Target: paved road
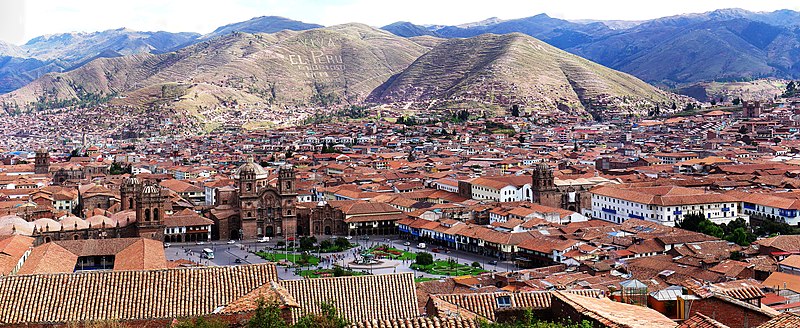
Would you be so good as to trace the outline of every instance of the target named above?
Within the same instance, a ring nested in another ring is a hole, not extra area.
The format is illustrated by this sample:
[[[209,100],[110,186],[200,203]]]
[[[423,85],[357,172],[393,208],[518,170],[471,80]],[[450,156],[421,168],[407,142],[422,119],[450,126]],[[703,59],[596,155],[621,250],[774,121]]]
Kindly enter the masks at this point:
[[[238,241],[233,244],[228,244],[222,241],[215,241],[200,245],[193,243],[174,243],[164,250],[168,260],[185,259],[205,265],[237,265],[237,259],[243,264],[250,264],[265,263],[266,261],[250,252],[276,247],[277,239],[262,244],[252,239],[251,241]],[[502,261],[493,266],[487,262],[498,259],[451,249],[447,253],[445,248],[430,245],[425,251],[431,252],[435,247],[443,251],[436,253],[432,253],[437,260],[453,259],[462,264],[470,265],[474,262],[479,262],[486,270],[503,271],[508,271],[517,269],[512,261]],[[395,236],[371,236],[369,240],[353,238],[349,241],[354,244],[358,244],[357,248],[338,253],[327,253],[320,254],[323,258],[327,256],[336,255],[345,257],[345,262],[355,259],[353,252],[359,249],[368,248],[380,244],[387,244],[395,248],[412,252],[423,251],[416,248],[416,242],[399,239]],[[410,269],[411,261],[400,262],[397,267],[368,270],[375,274],[381,274],[405,272],[414,272],[419,277],[441,277],[427,274]],[[293,269],[278,267],[278,274],[281,279],[299,279],[302,277],[295,275]],[[200,256],[204,248],[211,248],[215,254],[215,258],[210,260]],[[320,265],[325,268],[331,268],[331,263],[323,261]],[[410,245],[404,245],[407,241]]]

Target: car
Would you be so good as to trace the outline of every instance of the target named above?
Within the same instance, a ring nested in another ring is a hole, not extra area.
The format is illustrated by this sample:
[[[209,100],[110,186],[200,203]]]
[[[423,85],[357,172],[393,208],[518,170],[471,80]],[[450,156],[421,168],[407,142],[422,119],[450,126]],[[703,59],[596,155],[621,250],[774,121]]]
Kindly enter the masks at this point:
[[[198,241],[197,240],[196,245],[205,245],[205,242],[203,241]]]
[[[436,248],[434,248],[430,250],[434,253],[439,253],[440,251],[440,249]]]
[[[234,240],[231,240],[227,241],[227,244],[235,244],[235,241]]]
[[[403,245],[405,246],[409,246],[412,244],[409,242],[404,242]]]
[[[260,243],[264,243],[269,241],[269,237],[262,237],[258,239],[259,244]]]
[[[243,263],[242,262],[242,260],[238,258],[234,260],[234,263],[239,264]]]
[[[172,245],[169,243],[164,243],[164,247],[167,248],[168,248]]]
[[[418,249],[424,249],[426,248],[426,244],[424,243],[419,243],[417,246]]]
[[[352,236],[347,236],[343,238],[347,239],[345,240],[352,240]]]
[[[487,262],[489,265],[495,265],[495,267],[498,263],[499,262],[495,260],[492,260]]]
[[[364,236],[360,239],[365,240],[369,240],[369,236]]]

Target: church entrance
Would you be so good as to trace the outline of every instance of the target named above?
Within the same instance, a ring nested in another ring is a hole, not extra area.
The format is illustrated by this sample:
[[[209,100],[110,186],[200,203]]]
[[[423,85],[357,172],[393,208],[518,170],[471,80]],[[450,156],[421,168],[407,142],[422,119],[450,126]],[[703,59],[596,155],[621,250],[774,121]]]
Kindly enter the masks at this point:
[[[268,237],[274,237],[274,230],[272,226],[266,226],[264,235]]]
[[[327,226],[327,224],[324,228],[324,234],[327,235],[331,235],[332,233],[332,231],[331,226]]]
[[[240,239],[239,234],[239,230],[237,229],[232,229],[230,232],[230,240],[236,240]]]

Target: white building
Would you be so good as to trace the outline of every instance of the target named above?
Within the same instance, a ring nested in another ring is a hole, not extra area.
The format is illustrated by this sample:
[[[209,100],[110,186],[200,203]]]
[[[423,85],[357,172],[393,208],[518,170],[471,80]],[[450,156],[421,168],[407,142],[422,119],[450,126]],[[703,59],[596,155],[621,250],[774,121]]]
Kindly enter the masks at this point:
[[[624,187],[618,186],[602,186],[592,190],[592,209],[591,213],[594,218],[616,223],[621,223],[630,219],[637,219],[649,221],[669,226],[674,226],[688,214],[700,214],[717,224],[727,223],[739,217],[738,208],[738,200],[731,195],[707,192],[700,190],[675,186],[639,187]]]
[[[747,215],[763,219],[770,219],[779,222],[783,222],[790,225],[796,225],[800,224],[800,199],[800,194],[788,192],[767,194],[753,193],[746,193],[738,191],[732,191],[727,194],[740,200],[742,204],[742,212]]]
[[[531,176],[502,176],[500,177],[481,177],[470,180],[472,199],[480,200],[489,200],[499,202],[511,202],[529,200],[531,199]]]

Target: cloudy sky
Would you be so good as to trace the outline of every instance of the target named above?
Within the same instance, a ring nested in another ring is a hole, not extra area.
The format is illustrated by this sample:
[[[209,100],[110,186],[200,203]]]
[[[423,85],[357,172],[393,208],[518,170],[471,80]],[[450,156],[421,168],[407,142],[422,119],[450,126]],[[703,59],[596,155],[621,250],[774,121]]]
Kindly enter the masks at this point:
[[[598,1],[568,0],[549,1],[541,0],[413,0],[395,1],[371,0],[115,0],[0,0],[0,40],[20,44],[38,35],[78,31],[87,32],[125,27],[137,30],[161,30],[173,32],[185,31],[207,33],[219,26],[259,16],[270,15],[282,16],[311,23],[330,25],[352,22],[360,22],[375,26],[381,26],[400,20],[410,21],[417,24],[458,24],[476,21],[491,17],[506,19],[526,17],[542,13],[565,19],[594,19],[639,20],[686,13],[703,12],[721,8],[742,8],[754,11],[771,11],[779,9],[800,10],[800,2],[767,0],[677,0],[659,1],[625,0]]]

